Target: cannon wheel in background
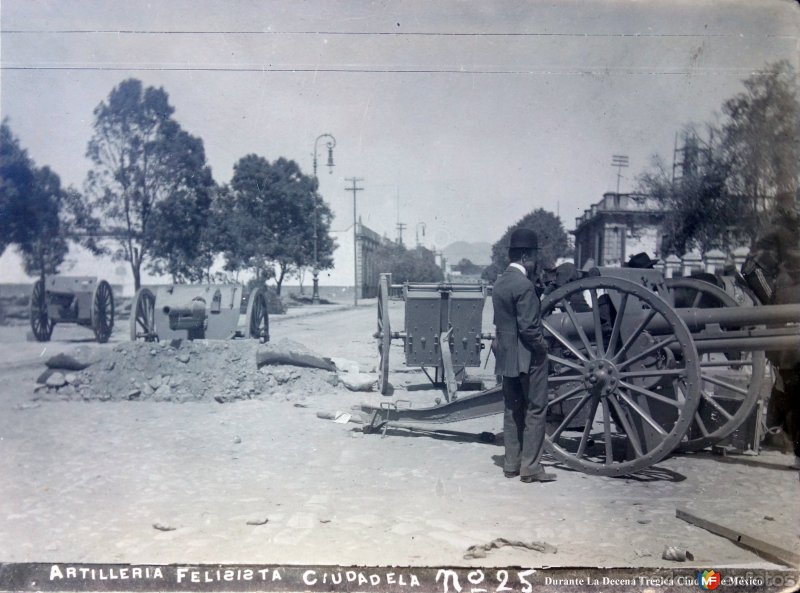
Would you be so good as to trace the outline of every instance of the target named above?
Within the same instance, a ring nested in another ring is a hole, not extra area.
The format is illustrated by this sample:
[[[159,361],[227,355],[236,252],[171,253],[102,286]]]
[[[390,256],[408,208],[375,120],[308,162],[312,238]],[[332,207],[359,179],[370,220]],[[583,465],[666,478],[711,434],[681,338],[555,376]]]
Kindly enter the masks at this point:
[[[388,307],[389,303],[389,275],[381,274],[379,282],[379,286],[377,298],[377,331],[375,335],[377,340],[378,358],[378,389],[382,395],[390,395],[390,386],[388,378],[389,372],[389,357],[391,342],[391,330]]]
[[[246,317],[247,337],[259,339],[263,342],[269,342],[269,322],[267,306],[267,294],[264,288],[259,287],[249,295]]]
[[[106,280],[101,280],[96,286],[93,295],[92,301],[91,318],[92,328],[96,338],[99,343],[106,343],[108,340],[113,330],[114,320],[114,302],[112,289]]]
[[[680,442],[679,449],[685,451],[698,451],[710,446],[732,434],[745,420],[756,406],[762,391],[766,369],[766,359],[763,351],[737,353],[733,356],[728,352],[702,354],[700,360],[702,385],[700,405],[694,415],[688,438]],[[673,301],[678,289],[684,289],[691,299],[690,307],[713,308],[739,306],[735,299],[716,285],[696,278],[672,278],[665,281]],[[718,377],[725,372],[746,381],[747,387],[735,385]]]
[[[131,341],[142,340],[148,342],[158,341],[158,337],[155,326],[155,296],[151,290],[143,287],[138,290],[135,294],[131,308],[130,321],[130,333]]]
[[[546,447],[558,460],[571,468],[595,475],[618,476],[637,472],[654,465],[674,450],[689,428],[700,399],[700,371],[699,358],[686,325],[667,302],[647,288],[623,279],[598,277],[588,277],[569,283],[547,296],[541,306],[543,325],[552,343],[548,357],[550,364],[546,438]],[[590,295],[591,313],[574,313],[569,297],[585,291]],[[601,312],[601,294],[618,305],[621,311],[611,315]],[[658,335],[645,330],[652,320],[669,329]],[[581,318],[587,320],[588,331],[580,322]],[[557,307],[564,313],[552,314]]]
[[[46,295],[43,283],[41,278],[34,283],[31,294],[30,301],[30,323],[32,331],[37,341],[44,342],[49,341],[55,324],[48,316],[47,308]]]

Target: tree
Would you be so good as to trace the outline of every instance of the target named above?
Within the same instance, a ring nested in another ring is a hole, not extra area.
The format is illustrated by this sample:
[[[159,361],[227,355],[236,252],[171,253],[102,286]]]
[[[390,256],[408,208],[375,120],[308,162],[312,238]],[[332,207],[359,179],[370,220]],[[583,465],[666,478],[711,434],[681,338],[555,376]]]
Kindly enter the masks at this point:
[[[336,246],[329,232],[332,215],[329,207],[316,192],[316,182],[312,177],[304,175],[294,161],[280,158],[273,163],[262,157],[252,154],[244,157],[236,163],[230,187],[223,190],[222,199],[228,213],[225,218],[226,268],[230,270],[252,269],[260,281],[275,278],[279,295],[284,279],[298,274],[301,269],[313,265],[314,221],[316,215],[318,238],[317,260],[319,269],[330,269],[333,265],[332,253]]]
[[[679,175],[673,179],[673,173],[668,171],[660,159],[654,157],[651,169],[639,177],[638,183],[640,191],[652,197],[664,211],[664,221],[661,229],[663,237],[660,255],[681,254],[696,248],[703,252],[716,248],[729,249],[742,240],[734,230],[743,227],[742,222],[751,219],[746,200],[729,192],[727,184],[731,165],[726,161],[718,140],[719,132],[710,128],[708,141],[702,141],[693,128],[684,131],[682,167]]]
[[[518,228],[529,228],[537,233],[539,248],[539,263],[545,267],[552,267],[558,258],[567,256],[571,250],[569,238],[559,217],[548,211],[540,208],[531,212],[507,229],[503,236],[492,247],[492,263],[484,271],[481,277],[490,282],[494,282],[499,274],[508,266],[508,246],[512,232]]]
[[[63,203],[67,200],[66,192],[62,190],[59,176],[47,167],[38,168],[11,131],[8,121],[4,120],[0,126],[0,254],[11,244],[16,245],[22,255],[24,268],[27,274],[43,277],[47,274],[55,273],[64,261],[68,248],[60,215]]]
[[[169,274],[175,282],[201,282],[207,278],[215,253],[219,251],[213,232],[216,222],[214,215],[224,216],[223,212],[211,208],[215,186],[210,170],[205,164],[205,156],[202,141],[173,126],[169,126],[169,132],[176,135],[166,139],[173,144],[172,152],[186,154],[186,164],[183,173],[192,173],[192,177],[187,179],[162,201],[157,204],[152,226],[153,235],[152,260],[147,268],[158,274]]]
[[[86,152],[95,167],[89,173],[86,185],[91,206],[101,211],[117,244],[113,258],[130,262],[136,290],[141,286],[141,265],[151,257],[164,259],[163,270],[182,276],[184,265],[174,262],[168,251],[179,245],[181,253],[194,254],[198,248],[191,244],[199,235],[195,227],[192,232],[186,232],[188,225],[201,223],[204,218],[202,210],[207,201],[205,194],[210,188],[210,172],[206,166],[202,141],[184,132],[172,117],[174,109],[169,103],[167,93],[161,88],[144,88],[139,80],[129,78],[113,89],[106,101],[100,103],[94,111],[94,132]],[[158,234],[166,232],[166,223],[158,220],[163,216],[182,216],[192,211],[191,220],[177,220],[178,227],[167,237]]]
[[[743,80],[745,90],[725,102],[722,109],[727,118],[722,129],[722,148],[729,167],[727,185],[729,193],[748,198],[753,215],[748,232],[753,238],[765,220],[765,213],[775,195],[780,192],[797,193],[800,170],[800,101],[798,97],[797,73],[787,61],[769,64],[766,69]]]
[[[786,61],[773,64],[744,81],[745,90],[725,102],[722,109],[727,117],[718,129],[709,125],[708,141],[701,140],[695,130],[689,126],[684,132],[684,142],[680,174],[675,180],[660,160],[655,156],[652,169],[639,177],[639,190],[655,198],[662,206],[665,212],[663,231],[662,254],[681,253],[696,247],[703,251],[713,248],[729,249],[749,237],[756,237],[764,223],[773,198],[779,192],[796,193],[800,174],[800,107],[795,71]]]
[[[443,280],[444,276],[440,266],[435,263],[435,256],[433,252],[421,246],[414,249],[407,249],[400,243],[385,243],[378,247],[374,255],[377,267],[382,272],[390,272],[392,276],[392,282],[400,283],[409,282],[439,282]]]

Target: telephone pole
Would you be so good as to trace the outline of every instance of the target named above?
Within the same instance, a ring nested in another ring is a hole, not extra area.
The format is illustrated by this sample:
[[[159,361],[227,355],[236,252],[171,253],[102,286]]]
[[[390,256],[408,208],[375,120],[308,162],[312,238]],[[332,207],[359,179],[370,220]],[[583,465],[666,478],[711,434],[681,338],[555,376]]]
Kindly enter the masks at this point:
[[[357,186],[359,181],[363,181],[363,178],[359,178],[354,177],[344,179],[351,182],[351,187],[346,187],[345,190],[353,192],[353,228],[354,250],[354,305],[358,306],[358,292],[359,288],[358,277],[358,244],[357,201],[357,192],[365,189]]]

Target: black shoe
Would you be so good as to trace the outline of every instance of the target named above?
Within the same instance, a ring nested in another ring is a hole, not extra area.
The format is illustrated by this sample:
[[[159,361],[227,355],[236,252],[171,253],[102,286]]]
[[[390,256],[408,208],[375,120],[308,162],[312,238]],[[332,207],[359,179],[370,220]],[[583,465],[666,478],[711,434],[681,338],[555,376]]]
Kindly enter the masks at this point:
[[[504,471],[504,476],[509,479],[514,478],[520,475],[520,473],[517,469],[517,471]]]
[[[522,476],[520,480],[524,483],[545,482],[551,482],[557,479],[557,475],[544,472],[534,475],[526,476]]]

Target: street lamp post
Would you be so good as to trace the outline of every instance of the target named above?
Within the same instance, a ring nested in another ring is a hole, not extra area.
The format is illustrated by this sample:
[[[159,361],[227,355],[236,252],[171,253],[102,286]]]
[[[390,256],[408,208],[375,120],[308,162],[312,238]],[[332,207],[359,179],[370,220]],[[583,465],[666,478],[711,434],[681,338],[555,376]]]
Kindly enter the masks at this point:
[[[312,273],[313,277],[312,304],[319,304],[319,289],[318,280],[319,270],[318,255],[317,190],[319,184],[317,174],[318,145],[320,140],[325,139],[327,140],[328,157],[326,165],[331,173],[334,166],[333,157],[333,149],[336,145],[336,140],[330,133],[324,133],[317,137],[314,144],[313,163],[314,186],[313,197],[313,254],[314,264]]]

